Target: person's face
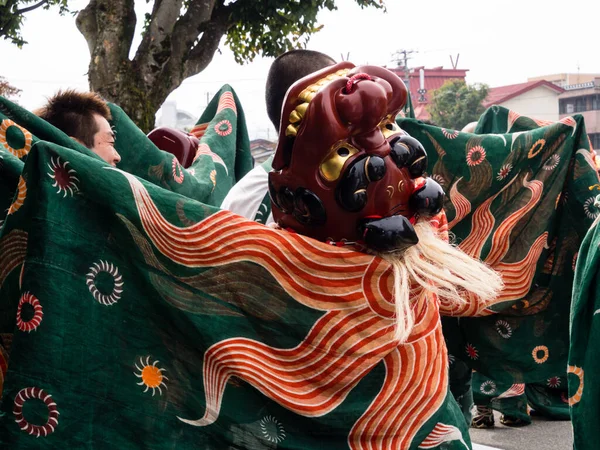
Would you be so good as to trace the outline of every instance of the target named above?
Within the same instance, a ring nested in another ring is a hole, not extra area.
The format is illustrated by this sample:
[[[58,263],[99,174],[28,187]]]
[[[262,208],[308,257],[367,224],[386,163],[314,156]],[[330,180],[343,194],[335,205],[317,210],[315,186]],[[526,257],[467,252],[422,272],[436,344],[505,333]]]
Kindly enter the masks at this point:
[[[94,141],[91,150],[114,167],[122,159],[114,147],[115,141],[115,135],[110,126],[108,121],[103,117],[96,114],[94,117],[99,131],[94,136]]]

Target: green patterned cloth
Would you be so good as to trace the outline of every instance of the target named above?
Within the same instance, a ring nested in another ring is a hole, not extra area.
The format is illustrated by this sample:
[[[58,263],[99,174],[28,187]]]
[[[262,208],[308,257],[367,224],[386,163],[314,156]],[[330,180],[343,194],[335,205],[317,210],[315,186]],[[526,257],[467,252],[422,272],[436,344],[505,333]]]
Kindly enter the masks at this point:
[[[233,96],[224,92],[213,106],[214,118],[202,117],[193,132],[203,138],[192,172],[181,170],[171,156],[157,151],[117,108],[113,108],[117,142],[123,161],[118,170],[79,149],[42,141],[31,147],[9,213],[0,233],[0,335],[3,344],[0,365],[6,375],[0,409],[0,446],[7,448],[204,448],[208,449],[337,448],[390,447],[407,449],[428,448],[462,449],[471,447],[466,422],[448,390],[447,359],[436,302],[422,296],[421,317],[411,342],[399,346],[394,338],[394,307],[389,301],[392,271],[388,264],[373,256],[316,242],[295,234],[266,227],[217,208],[225,192],[247,168],[242,125],[235,118]],[[140,153],[146,154],[126,167]]]
[[[568,418],[566,375],[567,356],[569,345],[569,317],[575,262],[579,246],[589,227],[600,211],[594,204],[595,194],[589,190],[598,180],[582,116],[577,115],[553,124],[525,117],[501,107],[493,106],[481,117],[474,135],[442,129],[407,119],[399,121],[400,126],[424,145],[429,155],[430,172],[448,193],[445,205],[451,230],[460,246],[470,254],[481,258],[503,274],[507,286],[503,295],[513,302],[500,305],[504,308],[496,314],[481,318],[462,318],[452,325],[452,319],[444,322],[446,339],[451,355],[451,383],[456,396],[463,397],[470,377],[467,367],[476,371],[471,385],[476,403],[528,421],[527,403],[546,416]],[[469,400],[466,396],[462,410],[468,415]]]
[[[596,220],[583,242],[581,246],[577,263],[573,294],[573,302],[571,312],[571,343],[569,353],[568,377],[569,399],[574,435],[574,450],[594,450],[598,448],[598,424],[600,420],[600,390],[597,383],[596,378],[600,372],[600,360],[598,351],[600,339],[598,321],[600,317],[600,291],[598,282],[600,265],[600,229]],[[600,206],[600,197],[596,197],[596,203]],[[594,194],[598,194],[598,190],[594,190]]]

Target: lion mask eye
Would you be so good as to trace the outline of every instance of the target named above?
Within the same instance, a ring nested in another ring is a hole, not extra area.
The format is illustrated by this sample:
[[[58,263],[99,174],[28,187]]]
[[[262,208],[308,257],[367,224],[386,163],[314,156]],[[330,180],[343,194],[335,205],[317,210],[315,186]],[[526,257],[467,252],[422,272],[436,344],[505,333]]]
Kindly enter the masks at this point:
[[[319,170],[320,174],[326,181],[331,182],[336,181],[340,176],[343,167],[347,160],[358,152],[356,148],[346,142],[339,142],[334,146],[326,157],[319,166]]]

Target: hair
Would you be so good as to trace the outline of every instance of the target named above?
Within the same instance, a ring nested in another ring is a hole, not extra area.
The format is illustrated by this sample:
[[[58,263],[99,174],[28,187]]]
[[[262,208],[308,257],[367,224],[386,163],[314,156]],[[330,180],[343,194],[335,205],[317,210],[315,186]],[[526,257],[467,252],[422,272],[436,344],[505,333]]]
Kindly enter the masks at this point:
[[[92,148],[94,144],[94,137],[98,130],[94,115],[99,115],[107,120],[111,119],[110,109],[100,95],[94,92],[80,92],[70,89],[65,90],[59,90],[55,95],[48,99],[46,105],[34,111],[34,114],[45,120],[71,137],[75,138],[88,148]]]
[[[495,299],[503,287],[503,281],[499,274],[480,261],[471,257],[458,248],[440,238],[432,226],[426,222],[418,222],[414,227],[420,242],[401,253],[384,253],[379,255],[393,266],[394,278],[394,298],[396,313],[396,338],[401,343],[406,341],[414,326],[414,315],[411,300],[416,285],[428,293],[436,295],[441,303],[452,308],[460,309],[476,296],[483,305]]]
[[[291,85],[300,79],[312,73],[324,68],[335,64],[335,60],[325,54],[315,51],[300,49],[287,52],[277,57],[271,66],[267,77],[266,86],[266,103],[267,113],[276,130],[279,131],[281,116],[281,112],[285,96]]]

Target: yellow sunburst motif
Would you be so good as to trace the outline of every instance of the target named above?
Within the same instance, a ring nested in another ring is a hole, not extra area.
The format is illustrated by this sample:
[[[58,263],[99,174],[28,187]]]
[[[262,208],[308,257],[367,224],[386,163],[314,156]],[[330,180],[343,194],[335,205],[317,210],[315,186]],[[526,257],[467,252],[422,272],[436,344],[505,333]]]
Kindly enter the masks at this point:
[[[150,356],[147,356],[145,362],[141,356],[139,361],[140,367],[136,362],[135,366],[137,370],[134,372],[135,376],[142,380],[136,385],[145,386],[144,394],[151,388],[153,397],[158,389],[159,395],[162,395],[162,388],[167,389],[167,387],[164,381],[169,379],[163,375],[164,369],[157,367],[158,360],[153,362],[150,361]]]

